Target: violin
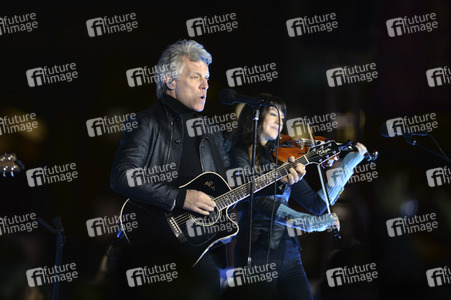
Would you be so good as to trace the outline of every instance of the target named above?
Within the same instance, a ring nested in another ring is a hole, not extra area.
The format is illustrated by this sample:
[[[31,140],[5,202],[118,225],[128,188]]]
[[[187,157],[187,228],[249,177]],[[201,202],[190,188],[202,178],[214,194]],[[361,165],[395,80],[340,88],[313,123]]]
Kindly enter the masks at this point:
[[[329,141],[325,137],[317,136],[313,136],[310,131],[311,138],[301,138],[295,139],[288,135],[281,134],[278,152],[276,148],[273,152],[274,157],[278,156],[279,161],[282,163],[287,161],[290,156],[299,157],[308,153],[310,148],[318,146]],[[324,167],[324,163],[329,167],[331,167],[335,160],[338,160],[338,154],[333,156],[318,166],[318,173],[320,177],[322,188],[327,199],[327,209],[329,214],[331,214],[330,201],[327,191],[325,187],[323,175],[321,171],[320,165]],[[377,159],[378,155],[377,150],[370,153],[368,151],[363,155],[367,161],[373,161]],[[347,152],[359,150],[355,147],[356,143],[352,143],[348,141],[341,150]],[[336,227],[332,227],[332,231],[335,237],[341,238]]]
[[[286,162],[291,155],[297,158],[304,155],[308,152],[311,147],[317,146],[328,141],[328,139],[324,137],[320,136],[314,136],[313,141],[309,138],[293,138],[289,135],[281,134],[281,137],[279,145],[279,151],[275,150],[274,149],[273,154],[274,158],[278,153],[278,158],[281,163]],[[370,153],[368,152],[364,153],[365,158],[368,162],[376,160],[378,156],[378,151],[374,151]],[[358,150],[355,146],[356,143],[352,143],[347,147],[341,150],[345,152],[358,151]],[[333,161],[338,160],[338,155],[332,157],[328,160],[323,163],[322,166],[326,165],[330,167],[335,162]]]
[[[300,157],[304,155],[308,152],[311,147],[317,146],[328,141],[325,137],[318,136],[314,136],[314,140],[307,138],[299,138],[295,139],[288,135],[282,134],[279,145],[279,151],[275,150],[273,151],[274,158],[278,153],[278,158],[281,163],[286,162],[292,155],[296,158]],[[329,160],[325,161],[322,165],[327,163],[330,167],[335,160],[339,160],[337,156],[332,156]]]

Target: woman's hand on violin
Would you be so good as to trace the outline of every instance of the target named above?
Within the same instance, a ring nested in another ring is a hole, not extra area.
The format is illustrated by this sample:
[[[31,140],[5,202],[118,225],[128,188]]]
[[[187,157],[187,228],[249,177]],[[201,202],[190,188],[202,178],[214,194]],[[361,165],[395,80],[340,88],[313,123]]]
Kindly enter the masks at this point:
[[[357,143],[355,146],[356,149],[358,150],[359,154],[363,156],[364,154],[368,152],[366,147],[362,144],[361,143]]]
[[[302,179],[306,172],[305,167],[306,166],[300,163],[295,163],[292,168],[289,169],[289,174],[282,178],[281,181],[287,184],[291,185],[296,183],[300,180]],[[294,156],[290,156],[292,157],[289,157],[288,162],[293,163],[295,160]]]

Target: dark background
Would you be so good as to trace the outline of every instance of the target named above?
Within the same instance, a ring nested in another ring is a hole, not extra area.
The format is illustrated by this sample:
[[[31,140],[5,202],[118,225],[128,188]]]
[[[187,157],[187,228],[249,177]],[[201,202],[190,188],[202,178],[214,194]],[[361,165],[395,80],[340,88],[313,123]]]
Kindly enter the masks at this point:
[[[76,262],[81,279],[61,284],[61,299],[102,299],[104,292],[101,280],[95,280],[106,244],[112,236],[88,237],[85,220],[117,214],[124,199],[109,188],[109,175],[113,158],[122,134],[106,134],[92,138],[87,135],[86,121],[93,118],[137,112],[156,102],[154,84],[130,88],[125,77],[126,69],[156,65],[162,50],[179,39],[189,39],[185,22],[191,18],[237,13],[238,28],[232,31],[201,35],[195,38],[213,55],[205,116],[221,115],[233,111],[233,107],[221,105],[217,100],[218,91],[227,87],[226,69],[276,62],[279,77],[271,82],[246,84],[235,89],[246,96],[268,91],[284,98],[288,106],[286,119],[332,113],[350,113],[354,118],[354,127],[336,130],[326,136],[343,142],[349,139],[362,142],[371,150],[377,149],[381,156],[376,162],[379,177],[373,181],[350,184],[335,207],[342,223],[342,240],[336,240],[329,232],[301,236],[303,262],[316,299],[426,299],[450,296],[447,286],[428,288],[425,273],[428,269],[450,265],[450,247],[451,209],[449,185],[428,187],[426,170],[447,166],[446,162],[417,147],[411,147],[401,136],[389,139],[380,136],[379,128],[386,120],[399,117],[436,113],[439,127],[431,132],[446,153],[450,154],[450,85],[428,87],[425,70],[449,65],[450,4],[445,1],[279,1],[272,3],[258,1],[209,3],[205,2],[170,2],[166,3],[132,2],[81,3],[12,1],[1,4],[1,17],[36,12],[39,25],[34,31],[0,36],[0,117],[33,113],[38,116],[39,128],[30,132],[0,135],[0,152],[16,153],[28,169],[76,162],[79,178],[70,183],[62,182],[29,188],[24,172],[0,180],[0,216],[12,216],[34,212],[49,222],[56,216],[61,217],[67,239],[63,254],[63,263]],[[29,268],[54,265],[55,237],[41,226],[34,232],[0,236],[0,299],[23,299],[26,285],[25,271]],[[325,271],[333,267],[349,266],[376,262],[379,276],[375,281],[335,288],[327,287]],[[29,88],[25,75],[26,70],[38,67],[66,64],[76,62],[79,75],[76,80]],[[332,88],[327,85],[326,70],[336,67],[358,65],[375,62],[379,77],[371,82],[354,83]],[[439,29],[391,38],[387,35],[385,20],[398,17],[429,14],[435,12]],[[437,213],[438,229],[392,238],[388,237],[385,221],[392,218]],[[289,38],[286,27],[286,20],[303,16],[321,15],[335,12],[339,29]],[[87,33],[86,19],[137,13],[138,29],[90,38]],[[312,186],[319,187],[315,167],[309,166],[306,178]],[[436,147],[428,137],[419,137],[418,142],[436,151]]]

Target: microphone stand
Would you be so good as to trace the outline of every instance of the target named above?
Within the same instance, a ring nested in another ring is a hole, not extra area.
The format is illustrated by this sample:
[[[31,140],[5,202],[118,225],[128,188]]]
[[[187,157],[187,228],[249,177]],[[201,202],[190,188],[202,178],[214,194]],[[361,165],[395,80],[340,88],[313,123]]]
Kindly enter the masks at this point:
[[[404,134],[403,136],[407,142],[409,144],[413,146],[417,146],[422,149],[444,160],[449,163],[451,163],[451,160],[445,155],[441,155],[424,146],[420,144],[417,144],[416,139],[415,139],[413,134]],[[436,144],[439,149],[441,150],[440,146],[438,145],[432,135],[428,134],[426,135],[430,137]]]
[[[56,229],[52,228],[49,224],[45,222],[42,218],[38,217],[37,219],[39,223],[52,233],[57,234],[56,248],[56,255],[55,266],[61,266],[62,254],[63,247],[66,241],[66,237],[64,235],[64,229],[63,229],[60,217],[56,217],[52,220],[56,227]],[[56,280],[53,286],[52,300],[58,300],[59,296],[59,289],[60,281]],[[55,275],[59,275],[58,270],[61,268],[55,268]]]
[[[251,255],[252,245],[252,231],[253,209],[253,205],[255,185],[255,175],[256,153],[257,144],[258,126],[258,122],[260,114],[260,109],[259,111],[261,105],[252,105],[253,109],[253,113],[254,117],[253,118],[254,122],[253,129],[253,144],[252,148],[251,169],[251,175],[250,194],[249,217],[249,249],[247,263],[249,268],[251,268],[252,259]]]
[[[324,192],[326,199],[326,205],[328,213],[330,214],[332,213],[330,208],[331,204],[331,201],[326,187],[324,181],[324,176],[321,169],[320,164],[318,164],[317,167],[318,172],[323,192]],[[310,124],[308,121],[307,126],[308,132],[311,140],[314,146],[316,146],[314,138],[312,132]],[[341,239],[341,237],[336,227],[335,226],[332,230],[334,237]]]

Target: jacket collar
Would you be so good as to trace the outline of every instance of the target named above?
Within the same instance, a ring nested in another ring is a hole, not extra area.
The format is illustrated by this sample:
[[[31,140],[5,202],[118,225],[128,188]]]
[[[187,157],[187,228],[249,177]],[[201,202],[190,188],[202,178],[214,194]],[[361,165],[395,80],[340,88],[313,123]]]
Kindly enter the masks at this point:
[[[171,96],[167,94],[163,94],[162,98],[161,99],[161,103],[167,107],[172,111],[180,115],[185,115],[190,114],[188,115],[198,114],[195,111],[187,107],[182,103],[178,100]]]

